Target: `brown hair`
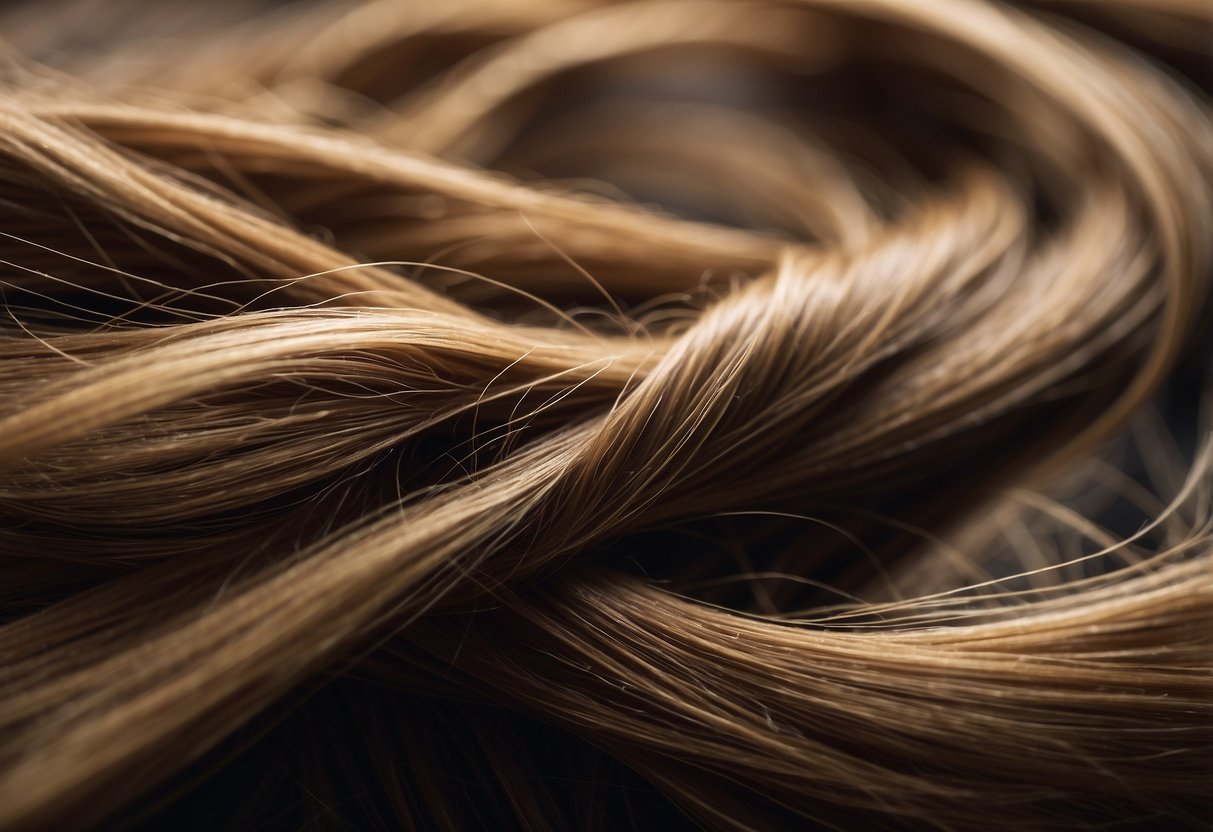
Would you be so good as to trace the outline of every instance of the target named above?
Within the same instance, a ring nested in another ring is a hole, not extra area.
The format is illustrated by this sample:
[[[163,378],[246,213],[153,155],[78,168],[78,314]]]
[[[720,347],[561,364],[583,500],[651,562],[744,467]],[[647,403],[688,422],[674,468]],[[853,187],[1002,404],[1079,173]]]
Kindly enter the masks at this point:
[[[182,805],[224,827],[515,828],[621,827],[1038,829],[1200,827],[1213,760],[1213,562],[1207,445],[1161,505],[1133,477],[1122,433],[1135,417],[1144,469],[1171,477],[1167,443],[1139,415],[1180,365],[1192,366],[1208,299],[1213,221],[1213,136],[1207,94],[1208,5],[1191,0],[1006,5],[974,0],[296,2],[279,7],[62,0],[6,10],[0,125],[0,829],[185,824]],[[1115,494],[1156,516],[1120,534],[1104,507]]]

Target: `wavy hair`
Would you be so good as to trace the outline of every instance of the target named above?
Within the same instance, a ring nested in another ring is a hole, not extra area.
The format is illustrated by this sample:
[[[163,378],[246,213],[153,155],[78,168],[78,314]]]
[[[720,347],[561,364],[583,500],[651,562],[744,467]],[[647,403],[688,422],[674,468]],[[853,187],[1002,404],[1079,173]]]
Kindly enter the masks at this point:
[[[1150,415],[1162,394],[1193,403],[1204,378],[1213,238],[1213,131],[1209,102],[1210,6],[1202,0],[1000,3],[983,0],[491,0],[165,4],[134,0],[59,0],[6,7],[0,96],[0,828],[615,829],[619,828],[1036,830],[1202,828],[1213,774],[1213,451],[1202,443],[1184,464]]]

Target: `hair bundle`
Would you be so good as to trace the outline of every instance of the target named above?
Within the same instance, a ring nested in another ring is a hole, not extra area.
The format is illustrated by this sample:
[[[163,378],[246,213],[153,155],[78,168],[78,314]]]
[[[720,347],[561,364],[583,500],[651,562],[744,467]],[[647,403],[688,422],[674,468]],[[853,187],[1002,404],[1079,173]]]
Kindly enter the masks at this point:
[[[1184,477],[1148,412],[1161,400],[1195,403],[1205,373],[1213,230],[1213,145],[1207,53],[1213,16],[1204,2],[998,3],[981,0],[533,0],[224,2],[180,9],[139,1],[58,0],[0,10],[0,475],[0,828],[462,828],[979,829],[1203,828],[1213,764],[1213,450],[1194,448]]]

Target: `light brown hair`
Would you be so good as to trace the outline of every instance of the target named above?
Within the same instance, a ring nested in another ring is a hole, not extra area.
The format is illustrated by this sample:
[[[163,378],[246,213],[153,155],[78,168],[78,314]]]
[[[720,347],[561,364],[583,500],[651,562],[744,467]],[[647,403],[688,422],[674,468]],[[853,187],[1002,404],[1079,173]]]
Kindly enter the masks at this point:
[[[1135,423],[1144,468],[1165,482],[1175,471],[1158,431],[1141,422],[1162,385],[1198,385],[1213,252],[1213,138],[1208,99],[1209,7],[1201,1],[1001,4],[976,0],[298,2],[285,5],[65,1],[19,5],[0,15],[6,43],[0,95],[0,829],[181,825],[192,811],[230,828],[653,828],[678,822],[725,829],[835,828],[1039,829],[1200,827],[1207,819],[1213,744],[1213,548],[1208,445],[1158,504],[1132,476],[1124,430]],[[1141,528],[1105,529],[1098,516],[1110,493],[1136,501],[1155,517]]]

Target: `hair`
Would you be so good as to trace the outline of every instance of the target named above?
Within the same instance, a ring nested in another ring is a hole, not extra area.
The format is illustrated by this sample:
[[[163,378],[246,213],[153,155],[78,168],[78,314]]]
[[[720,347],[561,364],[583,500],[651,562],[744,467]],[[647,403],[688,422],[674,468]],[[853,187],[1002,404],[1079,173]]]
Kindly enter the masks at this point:
[[[140,0],[58,0],[5,7],[0,104],[0,828],[616,828],[1041,830],[1204,827],[1213,763],[1213,446],[1200,443],[1183,475],[1153,409],[1188,402],[1170,429],[1190,418],[1205,374],[1213,235],[1213,137],[1208,56],[1213,10],[1204,0],[1002,3],[979,0],[579,0],[157,4]]]

